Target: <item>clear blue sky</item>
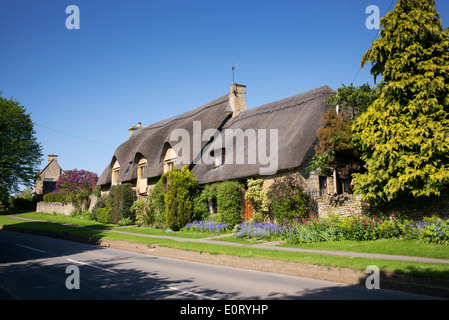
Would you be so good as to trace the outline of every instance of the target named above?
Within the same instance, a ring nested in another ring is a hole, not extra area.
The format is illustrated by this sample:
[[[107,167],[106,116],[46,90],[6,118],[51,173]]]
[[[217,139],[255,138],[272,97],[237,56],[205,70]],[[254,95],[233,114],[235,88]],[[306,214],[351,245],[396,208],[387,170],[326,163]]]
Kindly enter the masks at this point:
[[[83,169],[95,172],[99,175],[110,161],[115,148],[128,138],[128,128],[138,122],[146,125],[192,109],[227,93],[232,80],[231,66],[240,63],[236,70],[235,81],[247,85],[247,105],[251,108],[325,85],[336,89],[342,84],[350,84],[356,75],[363,55],[370,46],[378,30],[366,28],[365,21],[369,15],[365,11],[368,5],[377,5],[383,17],[391,6],[392,0],[245,0],[237,1],[211,0],[134,0],[130,1],[102,0],[0,0],[0,90],[5,98],[13,97],[26,107],[34,122],[38,140],[43,147],[44,157],[41,168],[47,164],[47,154],[59,154],[59,164],[65,169]],[[66,29],[66,6],[77,5],[80,11],[80,30]],[[449,1],[437,0],[437,7],[446,28],[449,21]],[[358,74],[354,84],[373,83],[368,66]]]

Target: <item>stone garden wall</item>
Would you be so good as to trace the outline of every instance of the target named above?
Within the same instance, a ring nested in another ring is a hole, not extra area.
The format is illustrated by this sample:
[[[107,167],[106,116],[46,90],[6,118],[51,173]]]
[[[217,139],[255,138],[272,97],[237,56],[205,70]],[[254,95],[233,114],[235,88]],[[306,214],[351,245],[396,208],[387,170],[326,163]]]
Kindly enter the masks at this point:
[[[342,216],[348,216],[352,214],[383,215],[392,215],[396,217],[407,217],[414,220],[420,220],[424,217],[429,216],[436,216],[445,219],[449,219],[449,196],[420,199],[410,199],[399,201],[395,201],[387,205],[381,206],[373,206],[363,201],[361,196],[348,194],[333,196],[325,196],[316,198],[319,216],[327,216],[331,214]]]
[[[36,212],[50,213],[50,214],[54,213],[67,215],[68,216],[72,212],[76,210],[75,206],[70,202],[44,202],[42,201],[37,203]],[[90,202],[88,211],[90,211],[91,212],[93,207],[96,203],[98,199],[98,197],[94,196],[90,196]]]
[[[48,213],[53,214],[51,213],[63,214],[68,216],[71,212],[75,210],[75,208],[73,204],[69,202],[68,203],[60,202],[44,202],[42,201],[37,203],[36,212]]]

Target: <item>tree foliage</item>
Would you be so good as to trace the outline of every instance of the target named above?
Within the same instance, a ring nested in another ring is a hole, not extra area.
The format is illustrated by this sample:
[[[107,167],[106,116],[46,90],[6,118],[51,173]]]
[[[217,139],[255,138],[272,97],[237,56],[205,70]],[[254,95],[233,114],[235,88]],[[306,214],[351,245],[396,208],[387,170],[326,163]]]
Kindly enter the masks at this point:
[[[331,105],[335,110],[338,105],[338,109],[345,110],[351,120],[353,120],[359,115],[366,111],[371,103],[373,102],[376,96],[376,91],[367,83],[360,86],[355,86],[352,84],[347,86],[343,84],[341,87],[337,88],[336,94],[326,99],[325,102]]]
[[[80,192],[85,191],[90,194],[93,192],[93,188],[95,187],[98,180],[98,174],[85,170],[79,170],[75,169],[71,170],[64,171],[64,173],[60,175],[56,183],[56,190],[52,193],[57,193],[69,196],[72,194],[76,194]]]
[[[317,134],[320,143],[314,148],[316,152],[307,170],[309,171],[320,170],[321,173],[326,174],[330,170],[336,170],[349,176],[354,172],[359,172],[363,171],[363,163],[360,159],[361,155],[353,143],[352,121],[366,111],[368,107],[374,100],[376,93],[367,83],[358,87],[351,85],[349,86],[342,85],[342,87],[338,88],[336,94],[330,97],[325,100],[331,107],[323,117],[324,126],[318,129]]]
[[[136,199],[135,191],[132,189],[132,185],[128,183],[124,183],[126,184],[115,185],[110,188],[108,195],[105,200],[105,206],[106,210],[109,221],[108,223],[112,223],[116,224],[123,220],[128,219],[131,221],[135,221],[135,212],[131,210],[132,205]],[[99,213],[97,209],[97,219]]]
[[[245,199],[251,201],[253,207],[254,215],[254,220],[261,222],[270,219],[269,214],[269,202],[266,191],[263,189],[263,185],[264,179],[248,179],[248,187],[247,191],[245,195]]]
[[[449,182],[449,29],[443,30],[442,22],[433,0],[399,0],[394,9],[381,19],[380,38],[373,42],[361,61],[362,66],[372,64],[371,72],[375,79],[381,75],[381,81],[377,86],[379,91],[376,99],[355,122],[353,128],[358,147],[364,152],[363,159],[367,162],[368,173],[355,175],[355,192],[362,194],[366,200],[377,202],[389,201],[402,196],[411,195],[415,197],[439,195],[446,190]]]
[[[355,153],[354,146],[352,142],[352,131],[351,124],[344,111],[340,111],[338,115],[336,113],[332,107],[323,117],[324,127],[318,128],[317,135],[319,139],[319,144],[315,148],[318,155],[326,153],[334,156],[328,160],[328,163],[331,168],[335,168],[337,165],[336,154],[351,154]]]
[[[267,192],[267,196],[271,212],[278,223],[293,222],[300,218],[308,218],[310,211],[314,209],[313,199],[311,197],[307,192],[305,187],[297,174],[294,175],[290,175],[274,179],[274,181]]]
[[[242,222],[242,197],[241,186],[238,181],[230,180],[228,181],[224,181],[217,184],[217,205],[219,213],[219,221],[227,225],[232,228],[236,225]]]
[[[170,171],[161,176],[164,191],[165,216],[167,225],[173,230],[177,231],[184,227],[187,223],[191,221],[193,214],[193,199],[198,191],[198,183],[193,175],[189,170],[187,166],[184,166],[180,171],[176,167]]]
[[[20,184],[28,187],[32,186],[42,158],[42,149],[35,136],[34,126],[30,114],[26,114],[26,109],[20,105],[18,101],[10,99],[6,99],[0,96],[0,190],[2,194],[18,192]]]

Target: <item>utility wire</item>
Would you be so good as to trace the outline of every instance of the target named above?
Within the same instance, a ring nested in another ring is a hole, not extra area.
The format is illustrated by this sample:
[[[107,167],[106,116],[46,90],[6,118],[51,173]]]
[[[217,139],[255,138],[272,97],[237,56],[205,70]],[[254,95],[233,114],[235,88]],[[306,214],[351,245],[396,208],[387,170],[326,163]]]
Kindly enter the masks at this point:
[[[362,68],[362,66],[359,66],[358,70],[355,76],[353,81],[352,82],[353,85],[360,72]],[[379,36],[380,30],[378,33],[377,31],[372,42],[370,43],[372,43],[377,40],[378,35]],[[392,0],[391,2],[388,10],[387,13],[390,11],[394,1],[396,0]]]
[[[115,147],[99,142],[85,138],[78,136],[56,129],[45,126],[38,124],[34,124],[37,126],[51,130],[63,134],[76,138],[82,140],[92,143],[100,145],[111,148],[115,148]]]

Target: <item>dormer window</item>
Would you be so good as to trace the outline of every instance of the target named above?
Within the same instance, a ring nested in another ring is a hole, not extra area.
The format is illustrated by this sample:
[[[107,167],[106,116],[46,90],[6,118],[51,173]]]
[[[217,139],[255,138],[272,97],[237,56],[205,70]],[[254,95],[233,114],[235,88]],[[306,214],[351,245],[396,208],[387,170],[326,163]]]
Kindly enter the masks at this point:
[[[166,152],[165,156],[164,157],[164,173],[165,173],[172,170],[174,167],[176,162],[177,156],[174,150],[170,147],[169,147]]]
[[[138,163],[137,168],[137,179],[139,180],[143,179],[145,168],[147,162],[145,158],[141,158]]]
[[[214,168],[222,167],[225,162],[225,150],[223,147],[222,149],[218,149],[211,152],[211,156],[213,157],[213,164]]]
[[[119,184],[117,183],[120,169],[120,166],[117,160],[116,159],[113,165],[112,170],[111,184],[114,185]]]

